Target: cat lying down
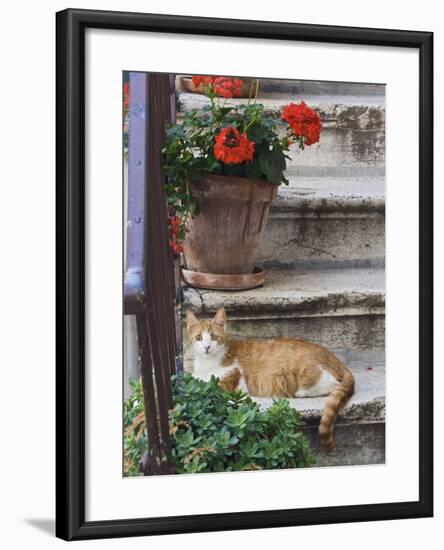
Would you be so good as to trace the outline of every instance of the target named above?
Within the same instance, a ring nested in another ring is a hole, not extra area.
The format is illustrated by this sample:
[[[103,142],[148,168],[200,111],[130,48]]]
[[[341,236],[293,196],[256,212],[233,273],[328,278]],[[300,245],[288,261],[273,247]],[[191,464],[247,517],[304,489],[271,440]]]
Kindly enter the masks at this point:
[[[321,346],[306,341],[289,338],[282,338],[235,341],[230,341],[226,332],[227,317],[224,308],[220,308],[212,320],[200,320],[188,309],[187,314],[187,333],[194,352],[193,375],[207,382],[213,375],[219,378],[221,386],[228,390],[240,389],[255,397],[305,397],[328,396],[321,418],[319,428],[320,441],[325,449],[331,450],[335,449],[334,426],[337,416],[354,392],[355,381],[351,372],[332,352]]]

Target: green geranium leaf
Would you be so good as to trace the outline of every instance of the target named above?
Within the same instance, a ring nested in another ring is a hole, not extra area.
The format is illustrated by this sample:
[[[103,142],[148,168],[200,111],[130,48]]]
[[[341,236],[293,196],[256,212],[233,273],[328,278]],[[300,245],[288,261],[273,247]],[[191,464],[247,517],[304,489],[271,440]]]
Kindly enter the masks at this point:
[[[257,159],[253,159],[253,161],[245,165],[245,172],[247,176],[248,177],[254,179],[260,179],[263,175],[263,173],[261,169],[259,161]]]

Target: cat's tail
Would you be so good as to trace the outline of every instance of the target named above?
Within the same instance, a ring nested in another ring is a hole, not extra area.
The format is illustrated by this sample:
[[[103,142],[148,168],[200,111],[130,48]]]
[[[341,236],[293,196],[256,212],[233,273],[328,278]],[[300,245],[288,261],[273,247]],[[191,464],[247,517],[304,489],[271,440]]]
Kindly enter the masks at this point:
[[[354,392],[355,382],[353,375],[349,369],[344,366],[343,376],[339,382],[332,390],[327,399],[320,422],[319,429],[319,435],[322,446],[327,450],[331,451],[335,449],[334,428],[335,422],[338,415]]]

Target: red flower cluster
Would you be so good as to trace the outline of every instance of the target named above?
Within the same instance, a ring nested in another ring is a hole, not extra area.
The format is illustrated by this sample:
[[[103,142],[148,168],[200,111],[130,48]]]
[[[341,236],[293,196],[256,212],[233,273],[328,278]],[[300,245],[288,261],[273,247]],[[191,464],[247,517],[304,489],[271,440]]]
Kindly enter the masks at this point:
[[[192,76],[193,85],[197,89],[211,86],[214,92],[218,96],[227,98],[238,97],[242,94],[243,81],[241,79],[222,76],[221,77],[203,76]]]
[[[225,164],[237,164],[252,161],[254,154],[254,142],[248,140],[246,133],[240,134],[236,128],[230,126],[222,129],[215,139],[214,154],[216,159],[219,160]]]
[[[169,244],[175,253],[179,254],[183,252],[183,248],[181,244],[179,244],[178,239],[180,231],[181,222],[180,218],[176,215],[177,216],[169,216],[169,231],[170,235]]]
[[[125,82],[123,90],[124,102],[123,104],[124,110],[128,110],[130,105],[130,93],[129,82]]]
[[[198,89],[201,87],[204,87],[212,85],[214,81],[214,77],[208,76],[192,76],[192,81],[195,88]]]
[[[241,79],[235,78],[221,77],[217,77],[214,81],[213,85],[214,91],[218,96],[228,98],[236,97],[240,97],[242,92],[243,82]]]
[[[296,136],[303,138],[305,145],[311,145],[319,141],[322,127],[320,118],[318,113],[306,105],[304,101],[298,104],[291,103],[284,107],[281,118],[287,122]]]

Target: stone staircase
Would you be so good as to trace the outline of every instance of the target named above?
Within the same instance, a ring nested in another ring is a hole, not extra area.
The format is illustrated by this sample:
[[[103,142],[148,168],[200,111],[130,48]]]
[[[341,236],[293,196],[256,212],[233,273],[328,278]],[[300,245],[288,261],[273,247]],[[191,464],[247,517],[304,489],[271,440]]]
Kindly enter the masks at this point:
[[[261,288],[239,292],[219,292],[183,287],[183,309],[190,308],[203,317],[209,317],[222,305],[227,309],[230,334],[235,338],[297,337],[325,345],[339,356],[354,371],[357,391],[338,419],[336,432],[337,450],[333,453],[325,453],[319,449],[317,427],[325,398],[298,398],[290,401],[303,414],[319,465],[377,464],[385,462],[385,284],[384,267],[385,223],[385,121],[384,86],[377,85],[261,80],[261,93],[258,100],[278,116],[284,104],[302,100],[319,111],[324,127],[320,143],[301,151],[291,151],[292,160],[285,173],[291,184],[279,187],[278,196],[272,205],[258,264],[267,270],[266,284]],[[178,91],[178,115],[208,102],[205,97]],[[262,408],[270,405],[271,399],[256,399]],[[185,367],[189,366],[189,353],[185,345]],[[227,102],[237,103],[246,100],[234,99]]]

